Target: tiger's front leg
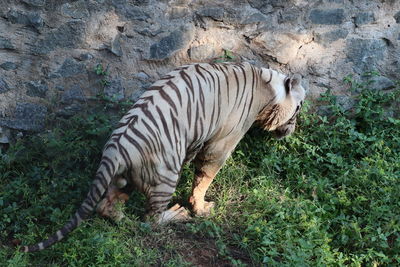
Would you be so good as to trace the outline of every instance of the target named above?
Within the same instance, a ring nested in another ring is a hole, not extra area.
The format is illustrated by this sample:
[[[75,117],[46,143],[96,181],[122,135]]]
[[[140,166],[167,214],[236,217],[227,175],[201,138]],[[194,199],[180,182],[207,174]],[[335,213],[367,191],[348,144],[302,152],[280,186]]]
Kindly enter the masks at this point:
[[[193,212],[198,216],[206,216],[210,215],[211,211],[215,204],[214,202],[208,202],[204,199],[207,190],[215,177],[241,138],[241,134],[232,134],[232,135],[210,143],[206,146],[203,149],[197,156],[194,162],[196,170],[195,171],[195,177],[193,182],[192,193],[188,201],[191,203]]]
[[[192,194],[189,199],[190,204],[191,202],[193,212],[198,216],[206,216],[210,215],[211,211],[215,204],[214,202],[205,201],[205,195],[207,190],[212,182],[218,171],[212,168],[206,168],[198,169],[196,168],[195,178],[193,182]]]

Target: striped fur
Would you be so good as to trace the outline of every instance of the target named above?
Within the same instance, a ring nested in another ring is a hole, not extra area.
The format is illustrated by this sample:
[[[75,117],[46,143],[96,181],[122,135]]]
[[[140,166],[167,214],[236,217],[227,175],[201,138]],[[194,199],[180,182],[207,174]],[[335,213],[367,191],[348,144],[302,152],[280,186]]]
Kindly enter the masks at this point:
[[[100,211],[106,215],[115,217],[112,208],[116,201],[127,198],[121,187],[138,189],[147,196],[149,207],[148,215],[157,219],[163,216],[175,190],[183,164],[194,159],[196,171],[192,195],[190,199],[195,214],[202,215],[207,213],[212,204],[204,201],[205,192],[214,177],[234,148],[253,123],[256,122],[268,131],[276,131],[278,138],[290,134],[294,129],[295,121],[304,97],[304,89],[300,86],[300,76],[287,77],[271,69],[257,68],[247,63],[237,64],[201,64],[187,65],[176,69],[153,84],[139,99],[132,108],[120,121],[104,148],[101,162],[87,197],[76,213],[64,227],[46,240],[35,245],[24,247],[24,251],[28,252],[41,250],[62,239],[88,217],[107,191],[106,197],[102,200]]]

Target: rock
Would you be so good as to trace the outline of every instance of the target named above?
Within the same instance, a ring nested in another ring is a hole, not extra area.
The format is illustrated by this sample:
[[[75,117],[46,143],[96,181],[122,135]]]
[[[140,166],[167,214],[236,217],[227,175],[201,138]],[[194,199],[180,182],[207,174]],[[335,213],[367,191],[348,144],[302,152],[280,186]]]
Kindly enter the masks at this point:
[[[252,40],[252,44],[258,48],[260,53],[271,57],[275,57],[277,62],[283,64],[287,64],[296,57],[299,47],[312,38],[308,36],[300,34],[288,33],[273,33],[267,32],[261,34]]]
[[[215,52],[213,47],[208,45],[201,45],[199,46],[193,47],[188,50],[188,54],[190,58],[191,59],[195,61],[200,61],[206,59],[215,57]]]
[[[309,17],[312,23],[316,24],[331,25],[337,25],[343,23],[344,17],[344,10],[342,9],[313,9],[310,13]]]
[[[6,81],[2,78],[0,78],[0,94],[4,93],[10,90],[10,88]]]
[[[112,40],[110,51],[115,55],[120,57],[124,54],[123,53],[121,46],[121,38],[122,38],[121,34],[117,34],[113,41]]]
[[[75,102],[83,102],[87,99],[86,98],[81,88],[77,85],[76,85],[71,88],[71,89],[64,91],[61,97],[61,103],[64,104],[71,104]]]
[[[198,11],[197,12],[198,15],[202,17],[208,17],[218,21],[223,21],[224,17],[224,8],[218,7],[205,7],[207,8],[203,8]]]
[[[40,80],[42,81],[31,81],[27,83],[26,82],[27,91],[27,95],[29,96],[36,97],[45,98],[46,94],[48,90],[48,87],[44,80]]]
[[[5,49],[14,50],[15,48],[12,44],[10,40],[5,38],[5,37],[0,36],[0,49]]]
[[[288,8],[292,6],[294,1],[290,0],[285,1],[279,0],[267,0],[269,1],[261,0],[248,0],[248,2],[250,6],[256,9],[257,9],[264,14],[268,15],[275,11],[278,8]]]
[[[57,111],[57,116],[59,116],[65,118],[69,118],[78,113],[82,111],[83,110],[83,106],[81,104],[75,103],[70,104],[72,105],[67,106],[62,109]]]
[[[372,70],[376,67],[377,63],[383,59],[387,51],[387,45],[385,41],[381,39],[370,39],[352,38],[346,40],[346,54],[349,61],[353,63],[353,68],[357,73],[361,74],[364,72]]]
[[[71,3],[66,3],[61,6],[61,14],[67,17],[71,17],[77,19],[87,18],[91,15],[90,14],[87,8],[85,1],[82,0]]]
[[[0,119],[0,126],[1,126],[17,130],[30,131],[37,132],[43,130],[45,126],[45,120],[48,112],[46,107],[42,105],[38,104],[30,103],[26,103],[17,103],[13,118]]]
[[[136,102],[140,97],[146,90],[147,89],[141,88],[140,88],[136,90],[131,94],[130,99],[131,101]]]
[[[58,47],[63,48],[78,48],[81,42],[81,39],[85,31],[85,23],[81,21],[73,20],[75,21],[70,21],[62,25],[58,28],[47,33],[44,38],[39,40],[34,47],[32,52],[35,54],[46,54],[52,51]]]
[[[346,38],[349,32],[345,29],[337,29],[332,31],[331,31],[321,34],[316,34],[315,38],[315,42],[320,43],[324,45],[327,45],[337,40]]]
[[[186,28],[181,28],[180,30],[176,30],[172,32],[167,36],[163,38],[158,42],[151,45],[150,50],[150,59],[161,60],[172,56],[178,51],[183,48],[189,43],[193,36],[192,31]]]
[[[112,3],[118,13],[122,13],[127,19],[131,20],[144,21],[150,18],[148,14],[143,11],[143,8],[138,7],[134,5],[131,4],[133,3],[128,3],[124,0],[113,0]]]
[[[358,13],[354,18],[354,22],[357,27],[361,26],[362,25],[370,23],[375,21],[375,17],[373,12],[360,12],[362,13]]]
[[[140,34],[145,36],[152,37],[156,36],[161,33],[163,32],[161,28],[153,30],[146,28],[142,29],[135,29],[136,32]]]
[[[169,13],[169,17],[172,19],[180,19],[188,16],[191,15],[191,12],[189,8],[185,7],[172,7]]]
[[[0,144],[8,144],[9,142],[10,131],[2,127],[0,127]]]
[[[143,6],[148,4],[150,0],[131,0],[128,2],[135,6]],[[122,5],[126,4],[126,0],[112,0],[113,5],[116,6],[124,6]]]
[[[353,97],[345,95],[339,95],[335,97],[336,103],[337,106],[344,112],[349,111],[352,109],[353,109],[357,102],[356,101]],[[334,111],[333,111],[331,107],[322,105],[322,106],[317,107],[317,114],[321,116],[325,116],[329,117],[332,116]]]
[[[356,103],[355,99],[349,96],[344,95],[340,95],[336,97],[336,102],[339,107],[341,107],[342,110],[345,111],[351,110],[355,105]]]
[[[267,20],[267,17],[261,13],[253,13],[243,20],[240,24],[246,25],[251,24],[257,23],[264,22]]]
[[[83,53],[81,54],[77,57],[75,58],[81,61],[84,61],[89,60],[94,58],[94,56],[90,53]]]
[[[378,91],[387,90],[395,88],[395,84],[393,81],[386,77],[382,76],[376,76],[378,77],[373,77],[370,81],[369,86],[368,88],[372,90]]]
[[[144,72],[137,72],[139,73],[135,73],[133,76],[133,78],[137,79],[141,81],[148,81],[150,77],[149,75]]]
[[[46,0],[22,0],[22,2],[28,5],[36,7],[43,7],[45,4]]]
[[[104,88],[104,94],[105,96],[117,101],[124,99],[125,88],[122,86],[121,79],[118,78],[113,80]]]
[[[396,22],[396,23],[400,23],[400,11],[398,11],[394,16],[394,18]]]
[[[37,29],[43,27],[44,23],[43,19],[40,15],[39,13],[35,12],[25,13],[19,10],[13,9],[12,9],[7,13],[6,17],[11,23],[20,24],[33,27]]]
[[[237,9],[231,8],[225,8],[224,16],[223,21],[226,24],[242,25],[255,23],[265,21],[265,18],[263,14],[258,12],[253,14],[256,16],[254,18],[254,19],[250,16],[246,17],[243,12]],[[255,14],[259,14],[257,15],[255,15]],[[226,25],[221,25],[224,26]]]
[[[129,5],[123,10],[125,10],[124,14],[127,19],[133,20],[144,21],[150,18],[151,17],[140,8],[133,6],[129,6]]]
[[[300,10],[296,8],[289,8],[279,13],[278,22],[279,23],[289,23],[296,22],[301,15],[302,14]]]
[[[12,70],[18,69],[16,68],[18,67],[15,63],[11,62],[7,61],[9,62],[6,62],[0,65],[1,68],[7,71]]]
[[[84,64],[75,60],[71,58],[67,58],[59,69],[55,72],[50,75],[50,78],[57,78],[62,77],[64,78],[73,76],[78,75],[84,73],[86,69]]]

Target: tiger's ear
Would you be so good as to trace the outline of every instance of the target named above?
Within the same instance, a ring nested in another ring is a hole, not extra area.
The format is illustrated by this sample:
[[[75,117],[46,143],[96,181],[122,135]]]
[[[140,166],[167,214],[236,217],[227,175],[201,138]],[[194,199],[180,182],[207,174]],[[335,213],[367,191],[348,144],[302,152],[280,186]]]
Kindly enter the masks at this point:
[[[292,88],[296,86],[299,86],[301,82],[302,78],[300,74],[295,74],[290,78],[290,82],[291,88]]]
[[[299,86],[301,82],[301,75],[296,73],[297,74],[293,74],[293,75],[290,79],[290,84],[292,88],[295,86]]]
[[[269,84],[271,82],[273,74],[273,71],[267,68],[261,68],[262,72],[261,75],[261,79],[267,84]]]
[[[301,75],[297,74],[295,74],[285,80],[285,87],[286,93],[289,93],[292,89],[293,87],[301,85],[300,84],[302,79]]]

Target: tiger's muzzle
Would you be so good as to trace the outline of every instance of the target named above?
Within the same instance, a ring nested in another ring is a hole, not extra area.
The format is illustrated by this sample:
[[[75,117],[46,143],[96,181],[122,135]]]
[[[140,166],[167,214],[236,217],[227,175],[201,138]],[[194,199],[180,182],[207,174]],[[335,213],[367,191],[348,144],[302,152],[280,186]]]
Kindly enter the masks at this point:
[[[276,128],[272,133],[276,139],[281,139],[292,134],[295,130],[296,125],[297,117],[300,112],[301,106],[302,108],[302,102],[304,101],[301,101],[299,105],[297,107],[295,112],[291,118],[284,124]]]

